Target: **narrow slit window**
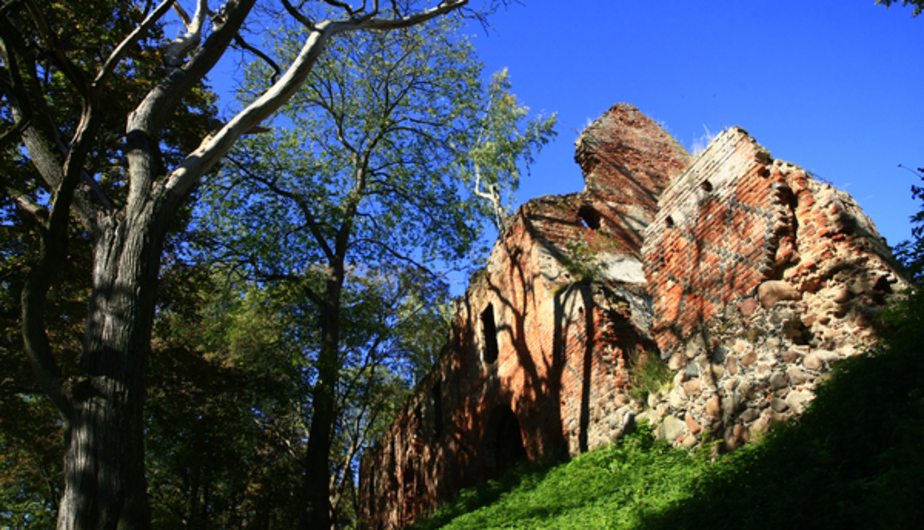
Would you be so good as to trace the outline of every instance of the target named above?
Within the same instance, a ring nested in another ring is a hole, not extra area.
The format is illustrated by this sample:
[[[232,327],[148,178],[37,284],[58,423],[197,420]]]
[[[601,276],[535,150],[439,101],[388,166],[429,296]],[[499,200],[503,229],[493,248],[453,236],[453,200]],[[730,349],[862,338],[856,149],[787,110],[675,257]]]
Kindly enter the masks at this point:
[[[484,346],[484,354],[483,358],[485,364],[490,364],[495,362],[498,357],[498,346],[495,319],[493,309],[493,305],[489,304],[486,309],[482,312],[481,316],[483,332]]]

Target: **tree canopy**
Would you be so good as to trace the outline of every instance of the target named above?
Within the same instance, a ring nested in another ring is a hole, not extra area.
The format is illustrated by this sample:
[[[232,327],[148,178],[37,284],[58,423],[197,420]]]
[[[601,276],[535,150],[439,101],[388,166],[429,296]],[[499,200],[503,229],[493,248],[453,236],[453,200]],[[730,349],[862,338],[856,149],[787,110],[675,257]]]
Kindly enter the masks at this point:
[[[23,350],[39,386],[61,416],[66,440],[58,528],[148,528],[151,522],[144,466],[144,402],[162,254],[196,186],[241,137],[285,104],[310,74],[333,36],[363,30],[396,31],[466,8],[468,0],[345,3],[340,1],[260,3],[269,10],[304,27],[299,52],[280,67],[280,75],[247,105],[216,130],[208,131],[214,102],[202,84],[205,77],[233,44],[252,50],[240,36],[257,15],[256,0],[197,1],[190,17],[177,1],[90,0],[76,9],[71,3],[49,0],[10,0],[0,5],[0,165],[8,177],[1,182],[3,218],[30,233],[3,258],[17,263],[4,269],[4,281],[20,289],[19,307]],[[76,354],[54,332],[63,319],[50,302],[55,292],[67,285],[86,299],[83,332]],[[85,277],[62,279],[61,269],[78,251],[87,253]],[[184,27],[177,39],[164,39],[163,28],[172,19]]]
[[[472,46],[459,31],[460,21],[440,20],[389,33],[353,33],[335,38],[304,85],[283,109],[273,131],[251,137],[234,149],[219,175],[203,184],[200,224],[222,248],[221,256],[259,282],[298,292],[306,304],[288,312],[298,318],[295,328],[302,341],[292,349],[293,362],[303,363],[310,392],[303,397],[307,444],[304,450],[306,503],[313,518],[306,526],[329,527],[322,514],[334,512],[352,482],[356,456],[381,426],[380,404],[397,398],[393,383],[423,372],[446,340],[446,283],[430,269],[436,263],[445,268],[470,257],[487,212],[476,191],[477,178],[470,168],[474,159],[483,169],[483,179],[496,188],[516,189],[520,169],[553,134],[554,117],[528,120],[526,110],[509,91],[510,85],[503,72],[486,84]],[[259,62],[249,69],[245,96],[260,91],[276,72]],[[285,58],[297,54],[290,34],[304,31],[289,27],[278,36],[276,55]]]

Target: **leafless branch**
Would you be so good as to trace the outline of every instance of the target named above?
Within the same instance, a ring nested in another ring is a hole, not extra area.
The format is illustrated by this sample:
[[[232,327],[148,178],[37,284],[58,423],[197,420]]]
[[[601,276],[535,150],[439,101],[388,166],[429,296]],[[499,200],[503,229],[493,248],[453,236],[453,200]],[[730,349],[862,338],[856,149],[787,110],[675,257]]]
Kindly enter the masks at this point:
[[[461,8],[469,3],[469,0],[445,0],[437,6],[409,16],[399,16],[395,18],[372,18],[360,22],[361,26],[366,29],[386,30],[404,28],[412,26],[429,20],[457,9]]]
[[[348,4],[335,0],[324,0],[325,3],[332,6],[340,8],[346,10],[349,16],[353,17],[356,13]],[[363,11],[365,7],[365,3],[364,2]]]
[[[186,33],[175,40],[168,48],[165,53],[165,62],[168,68],[177,68],[182,65],[183,57],[198,45],[201,39],[202,27],[206,19],[208,12],[208,0],[197,0],[197,9],[191,21],[185,11],[179,3],[171,2],[175,10],[183,21]]]
[[[266,63],[274,72],[270,80],[270,84],[275,84],[282,72],[281,67],[267,54],[246,42],[240,34],[234,36],[234,42],[241,48],[254,54]]]
[[[282,0],[282,3],[287,12],[297,21],[308,29],[313,31],[315,29],[315,25],[313,21],[306,17],[295,7],[287,0]]]

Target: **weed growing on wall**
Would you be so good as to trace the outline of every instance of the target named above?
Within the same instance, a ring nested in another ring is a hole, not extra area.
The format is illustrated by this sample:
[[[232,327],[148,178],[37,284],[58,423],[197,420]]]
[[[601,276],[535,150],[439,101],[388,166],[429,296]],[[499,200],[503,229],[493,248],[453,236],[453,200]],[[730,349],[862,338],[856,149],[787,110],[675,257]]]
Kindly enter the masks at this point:
[[[644,403],[650,394],[657,392],[669,384],[673,374],[664,362],[657,355],[650,352],[643,351],[630,353],[630,360],[633,366],[629,371],[629,378],[630,384],[629,391],[632,398]]]
[[[561,260],[562,264],[574,279],[576,283],[585,280],[591,280],[600,275],[602,265],[596,258],[596,254],[585,240],[581,239],[567,245],[567,254],[562,255]]]

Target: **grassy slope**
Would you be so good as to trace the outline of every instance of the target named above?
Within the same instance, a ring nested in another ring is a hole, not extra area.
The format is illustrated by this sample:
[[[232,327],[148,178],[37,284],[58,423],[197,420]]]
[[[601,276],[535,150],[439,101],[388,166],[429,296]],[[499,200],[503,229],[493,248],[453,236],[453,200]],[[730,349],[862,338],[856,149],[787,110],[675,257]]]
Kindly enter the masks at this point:
[[[691,457],[685,452],[672,450],[666,443],[654,442],[649,429],[644,428],[620,443],[581,456],[567,463],[545,469],[538,466],[522,468],[498,481],[481,488],[464,492],[457,501],[426,521],[416,525],[414,529],[449,528],[467,529],[482,528],[623,528],[638,525],[646,513],[663,509],[672,501],[690,495],[687,486],[705,470],[706,462]]]
[[[706,455],[694,456],[653,441],[645,426],[621,442],[554,467],[528,466],[479,489],[464,492],[457,501],[414,527],[418,529],[558,528],[732,529],[801,528],[924,528],[924,324],[924,296],[918,294],[890,318],[891,350],[871,356],[842,361],[800,422],[778,427],[765,440],[710,463]]]

